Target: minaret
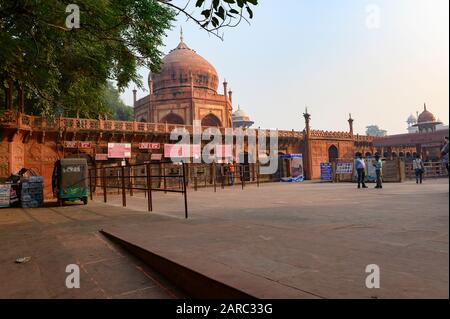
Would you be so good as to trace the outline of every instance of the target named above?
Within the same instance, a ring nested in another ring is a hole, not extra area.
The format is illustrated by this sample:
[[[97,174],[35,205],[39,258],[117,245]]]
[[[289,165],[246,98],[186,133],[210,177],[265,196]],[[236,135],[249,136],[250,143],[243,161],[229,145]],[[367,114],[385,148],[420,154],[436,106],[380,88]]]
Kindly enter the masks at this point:
[[[354,119],[352,119],[352,116],[350,112],[348,122],[349,124],[350,134],[354,135],[353,134],[353,125]]]
[[[136,105],[137,97],[137,91],[135,87],[132,92],[133,92],[133,107],[137,106]]]
[[[305,113],[303,113],[303,116],[305,120],[305,132],[306,134],[304,138],[305,144],[305,152],[304,156],[305,160],[305,179],[310,180],[312,179],[312,158],[310,140],[310,121],[311,117],[308,111],[307,106],[305,109]]]
[[[310,121],[311,117],[309,113],[308,112],[308,108],[306,106],[305,110],[305,113],[303,113],[303,116],[305,120],[305,128],[308,138],[310,134]]]
[[[224,91],[224,95],[227,101],[227,99],[228,95],[227,97],[228,91],[227,92],[228,81],[227,83],[226,78],[223,83]]]
[[[148,78],[149,94],[152,95],[153,95],[154,91],[153,93],[153,79],[151,71],[150,72]]]

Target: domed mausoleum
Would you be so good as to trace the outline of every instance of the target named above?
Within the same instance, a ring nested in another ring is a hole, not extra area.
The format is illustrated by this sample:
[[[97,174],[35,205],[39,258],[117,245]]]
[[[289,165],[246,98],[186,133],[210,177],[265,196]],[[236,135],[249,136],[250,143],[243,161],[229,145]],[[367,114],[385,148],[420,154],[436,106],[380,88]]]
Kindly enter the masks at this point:
[[[148,81],[150,95],[134,102],[134,115],[136,121],[144,122],[192,125],[194,120],[199,120],[203,126],[232,127],[232,92],[227,90],[227,82],[223,82],[223,94],[218,94],[219,84],[219,77],[213,65],[190,48],[185,43],[181,32],[180,44],[163,58],[162,68],[158,74],[149,74]]]

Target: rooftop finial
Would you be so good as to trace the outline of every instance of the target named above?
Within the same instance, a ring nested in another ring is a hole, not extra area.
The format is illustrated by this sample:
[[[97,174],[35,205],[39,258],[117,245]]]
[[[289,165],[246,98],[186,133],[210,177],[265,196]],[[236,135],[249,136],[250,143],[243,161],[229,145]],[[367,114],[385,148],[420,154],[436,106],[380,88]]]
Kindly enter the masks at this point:
[[[180,42],[184,42],[184,38],[183,29],[181,26],[180,33]]]
[[[424,103],[424,111],[427,111],[426,103]]]

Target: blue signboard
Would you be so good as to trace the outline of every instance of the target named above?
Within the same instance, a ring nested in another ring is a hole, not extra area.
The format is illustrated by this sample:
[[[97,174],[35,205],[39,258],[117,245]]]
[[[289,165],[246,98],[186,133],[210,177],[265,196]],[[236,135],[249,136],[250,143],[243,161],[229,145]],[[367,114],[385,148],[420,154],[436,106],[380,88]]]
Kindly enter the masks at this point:
[[[332,164],[330,163],[322,163],[320,164],[321,174],[321,180],[324,181],[331,181],[333,180],[332,168]]]

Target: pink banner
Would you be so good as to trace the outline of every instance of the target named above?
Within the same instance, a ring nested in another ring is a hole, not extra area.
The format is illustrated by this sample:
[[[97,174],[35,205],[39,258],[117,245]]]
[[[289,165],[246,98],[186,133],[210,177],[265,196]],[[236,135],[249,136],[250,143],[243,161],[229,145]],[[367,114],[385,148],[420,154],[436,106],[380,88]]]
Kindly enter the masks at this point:
[[[199,145],[185,144],[164,144],[164,156],[167,158],[193,158],[191,157],[201,158],[201,146]]]
[[[131,158],[131,144],[129,143],[108,143],[108,158]]]

